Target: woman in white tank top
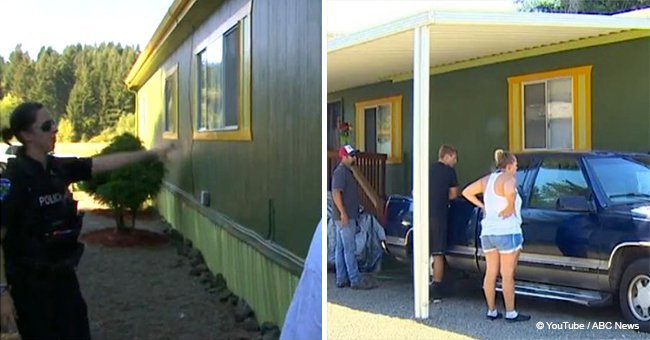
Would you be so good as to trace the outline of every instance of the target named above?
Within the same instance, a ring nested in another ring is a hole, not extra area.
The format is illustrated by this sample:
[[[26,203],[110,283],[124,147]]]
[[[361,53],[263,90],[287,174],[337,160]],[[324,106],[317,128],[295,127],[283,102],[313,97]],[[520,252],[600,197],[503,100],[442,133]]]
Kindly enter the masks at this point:
[[[501,275],[504,302],[506,309],[505,319],[512,322],[529,320],[530,316],[517,313],[515,309],[514,275],[516,270],[519,254],[523,244],[521,210],[522,201],[517,191],[516,177],[517,161],[514,154],[497,149],[495,156],[497,171],[476,181],[463,190],[462,194],[470,202],[483,209],[485,215],[481,222],[481,246],[486,258],[486,270],[483,287],[488,307],[487,318],[491,320],[500,319],[503,315],[496,310],[496,278]],[[476,196],[483,193],[483,203]]]
[[[515,190],[514,213],[506,217],[502,217],[500,213],[508,207],[509,203],[507,198],[502,195],[497,194],[495,190],[495,185],[499,177],[504,183],[515,176],[499,170],[489,175],[483,196],[485,216],[481,222],[482,227],[481,232],[481,236],[488,235],[500,235],[521,234],[521,198],[517,191],[515,186]],[[501,178],[502,177],[510,177],[508,178]]]

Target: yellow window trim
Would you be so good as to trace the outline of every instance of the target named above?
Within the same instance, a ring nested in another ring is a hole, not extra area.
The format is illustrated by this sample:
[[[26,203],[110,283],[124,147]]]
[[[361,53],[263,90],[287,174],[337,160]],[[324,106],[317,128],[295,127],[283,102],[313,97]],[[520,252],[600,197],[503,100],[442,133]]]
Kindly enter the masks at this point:
[[[591,79],[592,65],[575,67],[523,75],[514,76],[507,79],[508,83],[508,132],[509,150],[516,152],[524,151],[523,100],[523,87],[524,83],[563,77],[570,77],[572,81],[573,121],[573,150],[591,150]]]
[[[240,54],[242,57],[239,70],[240,86],[239,85],[240,97],[240,109],[238,113],[238,128],[235,130],[222,130],[198,131],[196,128],[197,123],[195,119],[192,123],[193,131],[193,139],[198,140],[244,141],[252,141],[251,122],[251,33],[250,12],[239,21],[240,25]],[[194,111],[198,114],[198,109],[199,105],[196,94],[193,99],[196,103]],[[196,54],[201,51],[196,51],[193,56],[193,64],[196,63]]]
[[[173,66],[165,70],[163,77],[162,95],[163,101],[163,130],[166,124],[165,120],[167,119],[167,99],[165,95],[166,82],[169,76],[175,77],[175,83],[176,85],[172,95],[176,95],[175,106],[175,114],[176,122],[174,131],[163,131],[162,138],[168,140],[178,140],[179,118],[179,82],[178,67],[178,63]]]
[[[391,154],[388,156],[387,163],[392,164],[402,163],[402,95],[394,96],[374,99],[358,102],[355,103],[355,125],[356,129],[355,133],[356,137],[356,149],[365,150],[365,119],[364,110],[366,107],[387,104],[391,104]]]

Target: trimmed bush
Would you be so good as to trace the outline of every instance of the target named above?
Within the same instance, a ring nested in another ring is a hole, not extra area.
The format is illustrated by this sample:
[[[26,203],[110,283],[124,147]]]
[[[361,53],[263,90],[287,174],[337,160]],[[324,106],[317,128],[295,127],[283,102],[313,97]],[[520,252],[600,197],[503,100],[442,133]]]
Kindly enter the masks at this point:
[[[151,158],[113,171],[97,174],[91,180],[80,183],[80,188],[104,204],[108,205],[113,211],[118,231],[123,231],[135,227],[135,222],[138,211],[145,201],[156,196],[160,190],[165,171],[164,163],[155,158]],[[114,138],[112,142],[98,154],[105,155],[119,152],[144,150],[141,140],[129,133],[125,133]],[[128,211],[132,218],[130,225],[125,224],[125,216]]]

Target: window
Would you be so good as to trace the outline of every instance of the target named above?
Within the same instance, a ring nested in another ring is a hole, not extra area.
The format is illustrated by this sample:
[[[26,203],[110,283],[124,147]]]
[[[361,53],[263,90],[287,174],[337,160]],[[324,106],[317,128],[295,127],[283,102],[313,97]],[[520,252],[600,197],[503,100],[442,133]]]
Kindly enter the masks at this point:
[[[523,128],[524,138],[524,149],[573,149],[573,135],[572,126],[573,122],[572,87],[572,78],[565,77],[523,84],[524,94],[523,108],[524,112]]]
[[[196,60],[196,96],[197,100],[194,139],[239,140],[251,140],[250,115],[250,2],[220,27],[195,50]]]
[[[163,139],[178,139],[178,74],[177,69],[179,67],[175,66],[165,72],[164,91],[164,101],[165,99],[163,122]]]
[[[402,159],[402,96],[390,97],[356,103],[356,147],[366,152],[388,154],[387,163],[401,163]]]
[[[590,197],[590,191],[580,167],[576,160],[572,158],[549,158],[543,161],[536,178],[531,196],[530,206],[534,208],[549,209],[555,209],[559,198],[565,196],[579,196]]]
[[[650,157],[635,157],[630,159],[613,157],[591,158],[588,161],[596,179],[600,185],[608,199],[612,203],[625,203],[646,202],[650,202]]]
[[[511,150],[516,151],[527,149],[591,149],[591,105],[590,100],[591,66],[574,68],[513,77],[508,78],[509,94],[509,146]]]

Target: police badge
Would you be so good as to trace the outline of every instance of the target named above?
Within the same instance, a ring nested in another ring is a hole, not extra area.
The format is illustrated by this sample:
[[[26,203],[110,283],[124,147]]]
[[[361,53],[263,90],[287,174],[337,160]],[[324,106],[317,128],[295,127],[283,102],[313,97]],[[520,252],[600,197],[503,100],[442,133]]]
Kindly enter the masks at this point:
[[[11,182],[9,179],[5,178],[0,178],[0,201],[4,201],[5,198],[8,194],[11,186]]]

